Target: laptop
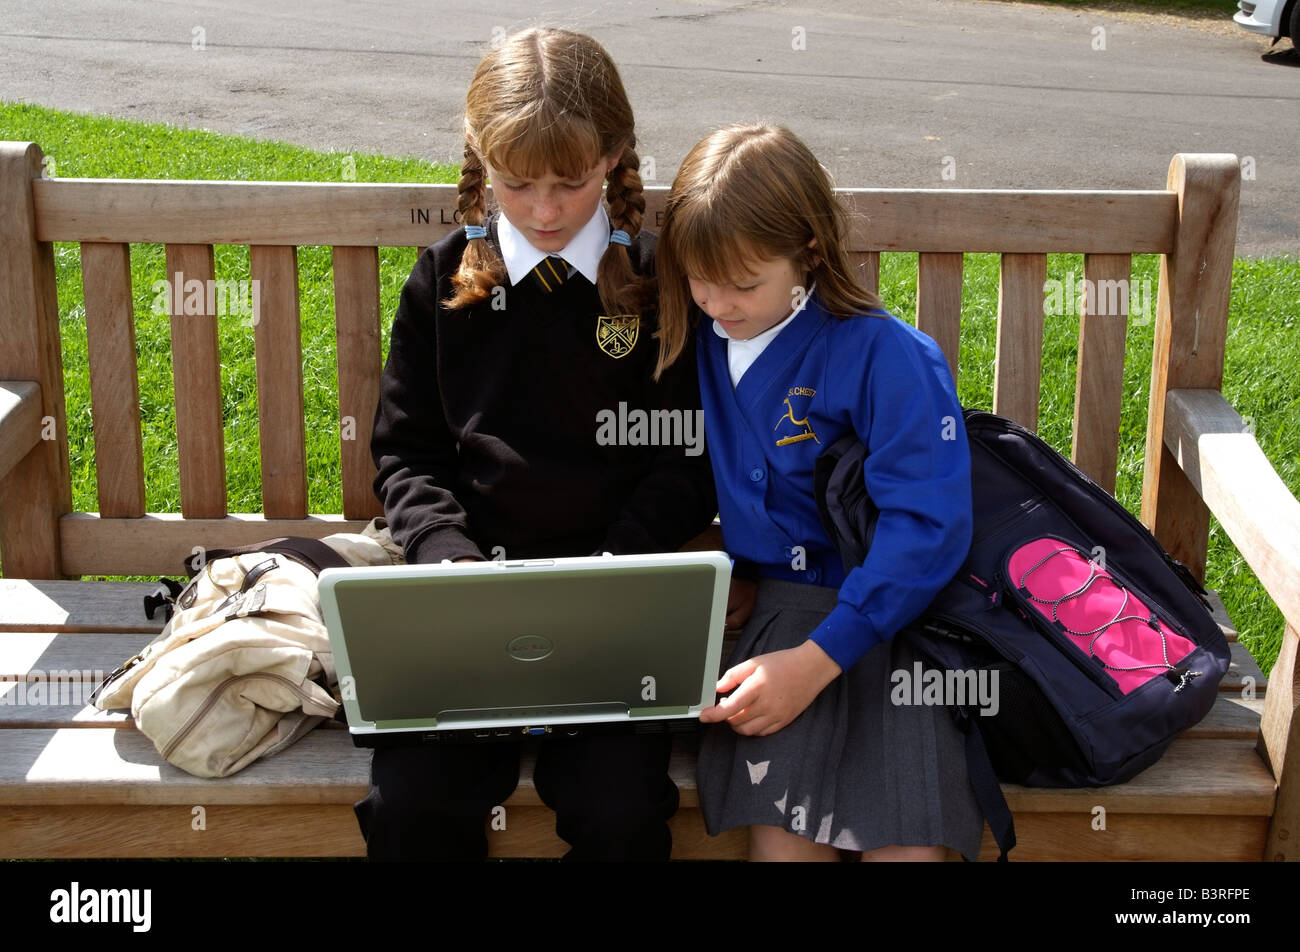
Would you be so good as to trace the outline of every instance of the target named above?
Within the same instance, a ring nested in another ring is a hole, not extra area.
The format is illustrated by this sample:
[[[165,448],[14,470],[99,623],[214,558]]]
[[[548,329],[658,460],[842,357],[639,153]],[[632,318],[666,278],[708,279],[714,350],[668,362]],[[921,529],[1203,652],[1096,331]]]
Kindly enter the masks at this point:
[[[435,742],[499,741],[535,737],[571,737],[603,730],[694,729],[700,711],[714,703],[732,561],[722,552],[676,553],[327,569],[319,575],[319,592],[353,742],[368,747]]]

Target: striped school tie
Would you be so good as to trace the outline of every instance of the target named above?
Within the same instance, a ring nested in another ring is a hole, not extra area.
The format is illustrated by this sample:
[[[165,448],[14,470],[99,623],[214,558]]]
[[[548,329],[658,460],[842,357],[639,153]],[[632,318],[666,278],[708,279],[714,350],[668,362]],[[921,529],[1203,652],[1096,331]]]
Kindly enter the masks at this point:
[[[566,260],[558,256],[552,255],[545,258],[532,270],[531,277],[539,289],[546,293],[550,293],[556,289],[569,278],[570,266]]]

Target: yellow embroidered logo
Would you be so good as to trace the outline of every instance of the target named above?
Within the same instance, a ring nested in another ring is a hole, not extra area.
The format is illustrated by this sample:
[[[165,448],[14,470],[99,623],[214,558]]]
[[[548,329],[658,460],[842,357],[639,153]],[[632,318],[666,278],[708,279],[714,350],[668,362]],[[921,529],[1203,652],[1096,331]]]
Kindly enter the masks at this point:
[[[636,344],[639,334],[639,317],[634,314],[598,316],[596,326],[596,342],[603,352],[615,359],[622,358],[632,351]]]
[[[783,401],[786,411],[773,429],[783,431],[784,435],[776,440],[776,446],[782,446],[810,439],[821,444],[809,421],[808,407],[811,403],[811,399],[816,393],[815,389],[803,387],[792,387]],[[807,402],[802,404],[803,418],[798,418],[791,399],[799,403],[800,398],[807,398]]]

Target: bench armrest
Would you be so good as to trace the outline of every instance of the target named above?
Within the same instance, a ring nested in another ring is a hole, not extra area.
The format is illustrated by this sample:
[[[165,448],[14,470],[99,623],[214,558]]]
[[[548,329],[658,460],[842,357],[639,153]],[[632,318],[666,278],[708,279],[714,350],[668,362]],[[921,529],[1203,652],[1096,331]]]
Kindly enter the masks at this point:
[[[1300,627],[1300,504],[1282,481],[1243,420],[1217,390],[1170,390],[1166,404],[1165,444],[1252,569],[1291,627]]]
[[[41,398],[39,384],[29,381],[0,381],[0,481],[40,442]]]

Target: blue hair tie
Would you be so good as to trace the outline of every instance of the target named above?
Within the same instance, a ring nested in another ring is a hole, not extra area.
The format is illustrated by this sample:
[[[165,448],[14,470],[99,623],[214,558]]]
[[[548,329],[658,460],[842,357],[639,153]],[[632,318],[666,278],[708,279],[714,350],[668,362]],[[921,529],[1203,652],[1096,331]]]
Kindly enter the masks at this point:
[[[464,228],[467,239],[471,240],[476,239],[485,239],[487,236],[487,227],[480,225],[466,225]]]
[[[611,244],[617,243],[626,246],[630,246],[631,240],[627,232],[623,230],[616,229],[611,232],[609,240]]]

